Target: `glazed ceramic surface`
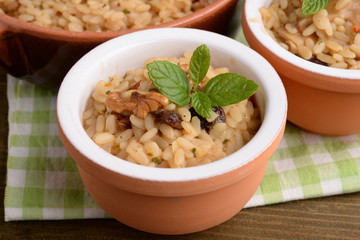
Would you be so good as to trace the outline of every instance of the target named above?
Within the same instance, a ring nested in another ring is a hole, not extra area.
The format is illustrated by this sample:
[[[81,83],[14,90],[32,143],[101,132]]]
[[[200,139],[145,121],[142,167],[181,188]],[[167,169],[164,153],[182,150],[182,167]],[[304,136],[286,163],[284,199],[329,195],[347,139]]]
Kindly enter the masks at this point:
[[[280,76],[284,84],[287,94],[289,103],[288,120],[304,129],[315,133],[327,135],[348,135],[360,132],[360,70],[348,70],[332,68],[313,63],[296,56],[284,49],[271,38],[267,33],[262,23],[261,16],[258,10],[261,6],[269,7],[272,0],[261,0],[253,1],[249,0],[245,2],[242,21],[244,33],[248,42],[251,47],[267,59],[273,66]]]
[[[112,32],[104,32],[100,33],[88,32],[80,33],[47,28],[28,23],[0,13],[0,67],[4,68],[11,74],[17,77],[22,77],[41,85],[55,89],[57,90],[66,73],[75,62],[86,53],[97,45],[115,37],[139,30],[128,30]],[[163,27],[185,27],[203,29],[218,32],[224,32],[236,6],[237,0],[218,0],[208,6],[185,17],[170,22],[155,26],[148,27],[149,29]]]
[[[69,153],[76,162],[83,181],[87,189],[96,202],[113,217],[125,224],[144,231],[163,234],[181,234],[199,231],[212,227],[225,221],[240,211],[257,189],[263,176],[267,162],[281,140],[286,122],[287,104],[285,90],[277,73],[265,59],[251,49],[228,37],[207,31],[182,28],[165,28],[136,32],[113,39],[95,48],[78,61],[66,76],[59,91],[57,103],[58,124],[62,141]],[[123,74],[130,69],[142,66],[147,58],[160,56],[179,57],[186,51],[193,51],[202,44],[209,46],[211,57],[211,65],[215,67],[226,66],[230,68],[230,72],[238,73],[257,82],[261,86],[255,95],[256,102],[260,109],[263,121],[259,130],[252,140],[238,151],[225,158],[212,163],[200,166],[180,169],[166,169],[145,167],[122,160],[104,151],[89,138],[82,126],[81,119],[86,101],[100,79],[107,80],[110,75]]]

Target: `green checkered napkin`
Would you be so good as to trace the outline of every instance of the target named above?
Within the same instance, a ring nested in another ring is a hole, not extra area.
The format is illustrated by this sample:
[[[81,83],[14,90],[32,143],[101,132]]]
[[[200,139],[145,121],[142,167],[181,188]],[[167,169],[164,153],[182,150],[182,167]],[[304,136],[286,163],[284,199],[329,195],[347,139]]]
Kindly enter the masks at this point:
[[[7,183],[5,191],[5,221],[28,219],[61,219],[84,218],[98,218],[105,217],[104,211],[100,209],[85,190],[74,162],[69,156],[63,146],[59,137],[56,119],[56,95],[50,91],[21,80],[8,76],[8,87],[7,91],[9,104],[9,135],[8,142]]]
[[[9,121],[9,138],[7,182],[5,194],[5,220],[54,219],[93,218],[103,218],[108,216],[92,199],[84,188],[75,164],[65,151],[59,138],[56,120],[56,96],[52,92],[9,76],[8,81]],[[269,161],[262,183],[255,194],[246,207],[250,207],[293,200],[325,196],[350,192],[360,191],[360,134],[343,137],[326,137],[306,132],[288,123],[286,128],[284,137],[275,153]]]

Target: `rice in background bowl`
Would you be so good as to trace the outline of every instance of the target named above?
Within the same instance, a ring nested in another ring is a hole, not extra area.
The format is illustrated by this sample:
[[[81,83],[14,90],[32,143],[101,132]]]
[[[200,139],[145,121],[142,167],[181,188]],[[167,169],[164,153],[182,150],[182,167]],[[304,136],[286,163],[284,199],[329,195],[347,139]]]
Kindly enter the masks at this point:
[[[89,31],[92,32],[115,31],[130,29],[138,29],[153,25],[169,22],[181,18],[209,5],[215,1],[203,1],[181,0],[167,1],[155,0],[151,1],[137,0],[110,0],[88,1],[74,0],[70,1],[62,0],[58,1],[46,0],[33,1],[29,0],[15,1],[17,0],[9,0],[0,2],[0,11],[10,16],[15,17],[23,21],[41,26],[77,32]]]
[[[259,8],[265,28],[271,37],[280,44],[280,46],[298,56],[315,63],[336,68],[347,69],[360,70],[360,1],[356,0],[331,0],[326,8],[314,14],[303,15],[301,9],[302,0],[273,0],[270,7],[263,7]]]
[[[339,136],[352,134],[360,132],[360,108],[357,107],[360,100],[360,78],[359,70],[334,68],[317,64],[299,57],[280,46],[268,33],[263,23],[260,11],[262,7],[270,8],[272,0],[248,1],[244,3],[242,25],[246,39],[252,49],[259,53],[272,64],[280,76],[283,82],[287,93],[289,104],[288,120],[300,127],[308,131],[319,134],[335,136]]]
[[[76,163],[85,186],[96,202],[107,212],[122,223],[144,231],[165,234],[181,234],[200,231],[221,223],[238,213],[254,193],[259,185],[265,170],[267,161],[278,145],[283,134],[286,120],[287,105],[285,92],[282,83],[273,68],[258,54],[235,40],[213,33],[199,30],[177,28],[179,29],[158,29],[142,31],[117,38],[101,45],[82,58],[69,72],[63,82],[58,95],[57,108],[59,131],[64,145]],[[261,85],[254,97],[262,118],[262,124],[256,135],[238,151],[220,160],[200,166],[174,169],[164,168],[152,168],[131,163],[127,161],[121,161],[95,144],[88,136],[82,125],[81,118],[87,102],[99,79],[105,79],[116,74],[123,75],[127,70],[142,66],[145,59],[157,56],[180,56],[185,52],[192,51],[201,44],[206,44],[210,50],[212,67],[229,66],[230,72],[239,73]],[[258,71],[259,63],[263,67]]]

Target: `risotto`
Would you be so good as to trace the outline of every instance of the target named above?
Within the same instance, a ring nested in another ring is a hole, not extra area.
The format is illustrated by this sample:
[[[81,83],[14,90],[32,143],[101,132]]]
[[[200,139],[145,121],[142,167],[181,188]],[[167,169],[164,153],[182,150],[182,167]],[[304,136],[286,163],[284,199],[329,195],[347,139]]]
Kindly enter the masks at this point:
[[[326,8],[312,15],[303,15],[301,7],[302,0],[274,0],[269,8],[262,7],[260,10],[265,27],[271,36],[285,49],[307,60],[327,66],[344,69],[351,69],[360,70],[360,0],[331,0]]]
[[[110,31],[116,31],[130,29],[137,29],[152,25],[155,25],[171,21],[185,16],[206,6],[215,0],[112,0],[91,0],[87,1],[81,0],[0,0],[0,12],[10,15],[24,21],[47,27],[78,32],[89,31],[95,32]]]
[[[212,107],[212,114],[210,118],[204,118],[195,112],[191,103],[181,107],[168,100],[165,96],[158,92],[150,78],[146,66],[156,60],[172,62],[187,72],[192,53],[186,52],[183,56],[176,58],[159,57],[146,60],[143,67],[127,71],[124,76],[116,75],[110,77],[109,82],[100,80],[88,101],[83,116],[83,125],[87,133],[97,145],[112,154],[130,162],[151,167],[176,168],[196,166],[209,163],[225,157],[238,150],[252,138],[257,131],[261,123],[259,110],[251,97],[238,103],[222,107]],[[217,75],[229,72],[227,67],[214,68],[210,66],[203,81],[200,85],[200,89],[212,78]]]

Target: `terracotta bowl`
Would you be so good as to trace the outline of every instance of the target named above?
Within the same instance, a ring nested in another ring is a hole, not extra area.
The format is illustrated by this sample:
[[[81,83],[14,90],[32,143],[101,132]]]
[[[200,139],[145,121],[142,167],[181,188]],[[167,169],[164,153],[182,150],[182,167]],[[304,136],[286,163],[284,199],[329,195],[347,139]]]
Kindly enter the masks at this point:
[[[23,77],[38,84],[55,89],[57,89],[66,73],[75,62],[82,56],[97,45],[115,37],[139,30],[129,30],[97,33],[91,32],[86,32],[82,33],[51,29],[22,21],[4,14],[0,13],[0,66],[13,75],[17,77]],[[146,29],[168,27],[183,27],[203,29],[218,32],[225,32],[238,0],[218,0],[208,6],[185,17],[166,23],[155,26],[148,27]]]
[[[212,227],[225,221],[238,213],[253,195],[261,181],[269,158],[277,147],[282,137],[286,120],[287,105],[286,94],[280,79],[276,72],[267,61],[254,51],[240,43],[222,35],[202,30],[182,28],[164,28],[136,32],[113,39],[95,48],[78,61],[64,78],[58,94],[57,105],[58,124],[61,138],[67,150],[76,163],[85,186],[95,201],[109,214],[124,224],[144,231],[163,234],[182,234],[199,231]],[[146,59],[159,56],[180,57],[186,51],[193,51],[203,43],[209,47],[211,55],[211,64],[215,67],[228,66],[232,72],[241,74],[257,82],[261,86],[255,95],[255,100],[260,109],[263,120],[261,127],[253,139],[238,151],[228,157],[206,165],[179,169],[152,168],[134,164],[120,159],[104,151],[89,138],[82,126],[81,118],[86,102],[98,81],[115,74],[124,74],[127,70],[142,66]]]
[[[247,0],[244,5],[242,23],[245,36],[250,46],[268,60],[276,70],[280,76],[284,84],[287,94],[289,105],[288,120],[300,127],[306,130],[316,133],[326,135],[348,135],[360,132],[360,71],[339,69],[322,66],[303,59],[289,52],[278,45],[267,33],[263,26],[261,16],[258,10],[261,6],[269,7],[272,0],[259,0],[255,1]]]

